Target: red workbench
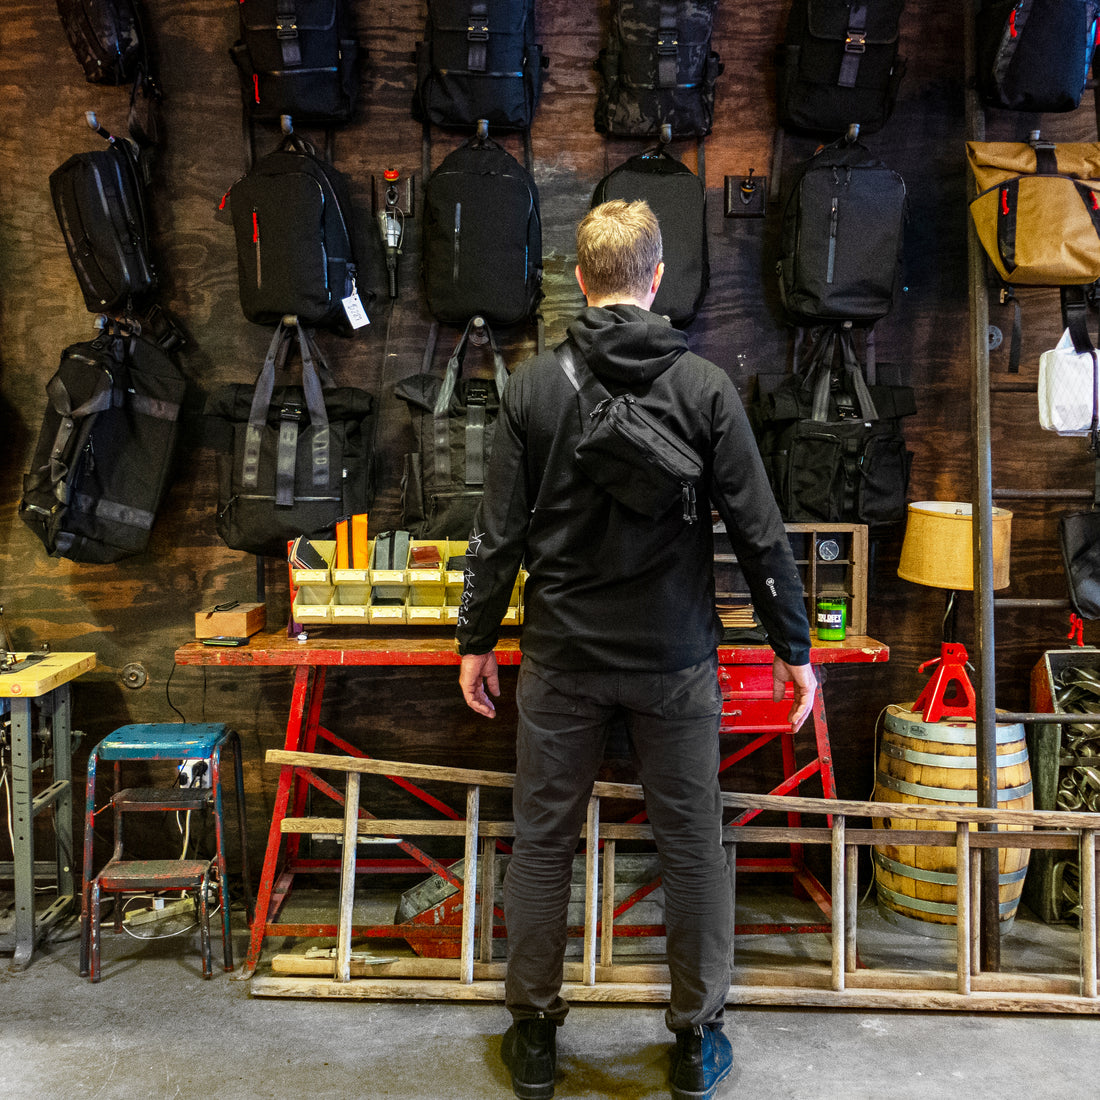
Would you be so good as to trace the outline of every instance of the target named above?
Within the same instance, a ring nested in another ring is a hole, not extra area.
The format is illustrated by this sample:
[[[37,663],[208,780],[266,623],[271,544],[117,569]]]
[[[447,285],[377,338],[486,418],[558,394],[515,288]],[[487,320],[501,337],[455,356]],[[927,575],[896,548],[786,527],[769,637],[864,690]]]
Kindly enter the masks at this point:
[[[354,638],[319,636],[301,642],[284,634],[257,634],[243,647],[227,648],[188,643],[175,652],[176,664],[228,667],[290,667],[295,673],[284,747],[291,751],[315,752],[319,737],[340,752],[361,756],[368,755],[320,724],[325,680],[328,667],[458,666],[452,634],[417,632],[399,633],[379,627]],[[767,645],[735,645],[719,647],[720,677],[724,699],[722,733],[750,736],[721,760],[723,771],[777,739],[780,743],[783,778],[768,794],[791,794],[810,778],[819,776],[824,798],[836,797],[823,691],[816,695],[812,718],[815,756],[801,766],[796,762],[794,738],[786,719],[790,701],[772,701],[772,651]],[[238,977],[252,977],[266,936],[335,937],[337,925],[277,923],[279,911],[290,892],[295,872],[338,869],[339,861],[299,859],[299,835],[282,833],[282,823],[287,816],[302,816],[309,786],[342,805],[342,794],[310,769],[284,766],[279,779],[246,961]],[[850,637],[840,642],[814,642],[810,657],[821,682],[828,665],[880,663],[889,659],[889,647],[867,636]],[[738,871],[791,871],[827,917],[831,911],[830,896],[803,864],[801,847],[792,845],[789,856],[764,859],[738,856]],[[461,885],[444,864],[404,839],[398,843],[409,859],[385,861],[357,860],[357,870],[409,871],[428,870],[454,885]],[[356,935],[385,935],[408,939],[420,937],[427,954],[435,943],[456,937],[458,930],[446,927],[450,913],[434,913],[416,928],[388,926],[354,930]],[[445,816],[459,820],[463,814],[405,780],[392,780]],[[499,665],[517,666],[521,659],[517,638],[509,638],[496,647]],[[828,931],[829,924],[775,928],[737,927],[737,931]],[[742,824],[756,814],[748,810],[729,824]],[[620,911],[649,890],[641,890]],[[660,929],[644,929],[635,934],[652,934]],[[798,824],[798,815],[791,814],[790,824]]]

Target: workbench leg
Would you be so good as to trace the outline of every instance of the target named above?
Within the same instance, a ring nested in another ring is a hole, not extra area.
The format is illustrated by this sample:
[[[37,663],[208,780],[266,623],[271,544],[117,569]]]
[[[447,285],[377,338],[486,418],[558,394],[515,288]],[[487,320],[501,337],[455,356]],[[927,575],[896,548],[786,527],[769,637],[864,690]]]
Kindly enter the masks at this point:
[[[251,930],[249,950],[241,970],[232,977],[236,980],[246,980],[252,978],[258,964],[268,922],[273,890],[278,868],[282,837],[282,822],[286,816],[296,772],[292,765],[286,765],[281,768],[260,882],[258,888]],[[287,751],[298,751],[301,747],[302,730],[311,677],[309,666],[300,666],[295,669],[291,706],[284,746]]]
[[[323,699],[325,678],[324,669],[305,666],[296,669],[285,747],[292,751],[315,752],[321,706]],[[309,784],[295,781],[291,816],[304,817]],[[300,852],[301,834],[291,834],[286,841],[287,860],[295,860]]]
[[[10,711],[11,733],[11,787],[13,870],[15,903],[14,952],[10,970],[23,970],[30,962],[35,942],[35,871],[32,778],[33,747],[32,743],[32,704],[30,699],[12,698]]]
[[[55,803],[55,832],[57,848],[57,863],[58,903],[66,903],[64,909],[72,908],[75,895],[73,835],[72,746],[72,700],[70,683],[66,683],[53,690],[52,738],[54,751],[53,782],[65,784]]]
[[[815,670],[818,680],[818,687],[812,709],[812,719],[824,798],[838,798],[834,775],[824,698],[825,669],[819,666]]]

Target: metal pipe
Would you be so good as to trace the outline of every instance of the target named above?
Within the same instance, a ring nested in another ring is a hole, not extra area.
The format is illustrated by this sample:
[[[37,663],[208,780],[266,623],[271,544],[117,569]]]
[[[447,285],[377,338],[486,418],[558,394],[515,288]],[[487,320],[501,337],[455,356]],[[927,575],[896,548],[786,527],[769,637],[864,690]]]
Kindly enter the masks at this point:
[[[973,457],[973,572],[975,584],[975,655],[978,674],[976,688],[976,758],[978,805],[990,808],[997,807],[996,724],[994,645],[992,530],[992,493],[988,311],[984,256],[971,218],[966,219],[968,259],[972,371],[971,400]],[[981,960],[984,971],[1000,969],[998,855],[996,849],[983,849],[980,856],[982,891],[979,917],[981,924]],[[964,6],[964,55],[966,59],[966,117],[969,140],[984,140],[984,116],[978,102],[974,80],[975,28],[975,0]],[[968,172],[968,188],[974,187]]]

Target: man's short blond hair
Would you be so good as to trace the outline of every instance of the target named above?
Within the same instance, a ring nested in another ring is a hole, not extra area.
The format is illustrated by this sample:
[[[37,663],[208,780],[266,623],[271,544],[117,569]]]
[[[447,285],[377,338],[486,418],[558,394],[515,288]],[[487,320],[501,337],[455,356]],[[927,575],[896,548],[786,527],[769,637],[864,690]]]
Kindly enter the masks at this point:
[[[646,201],[609,200],[592,208],[579,224],[576,233],[577,260],[589,298],[612,298],[619,296],[642,299],[649,291],[657,265],[661,262],[663,249],[658,220]]]

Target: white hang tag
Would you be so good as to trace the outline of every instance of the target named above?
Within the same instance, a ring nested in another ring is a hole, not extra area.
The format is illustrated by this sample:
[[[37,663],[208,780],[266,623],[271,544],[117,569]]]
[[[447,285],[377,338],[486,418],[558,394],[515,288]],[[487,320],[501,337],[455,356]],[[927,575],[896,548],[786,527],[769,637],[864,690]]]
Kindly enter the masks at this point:
[[[355,330],[371,323],[357,291],[342,299],[342,304],[349,322]]]

